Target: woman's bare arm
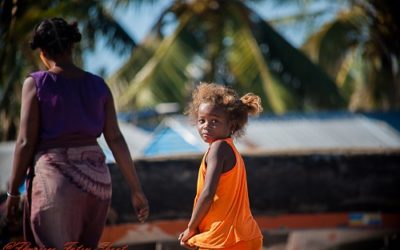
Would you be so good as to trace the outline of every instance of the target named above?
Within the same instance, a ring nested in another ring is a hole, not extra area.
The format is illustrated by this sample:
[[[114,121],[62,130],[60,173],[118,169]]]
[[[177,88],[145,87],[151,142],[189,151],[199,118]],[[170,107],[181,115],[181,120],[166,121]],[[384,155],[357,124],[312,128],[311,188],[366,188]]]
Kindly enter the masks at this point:
[[[120,131],[117,120],[116,115],[113,99],[110,97],[106,104],[105,126],[103,132],[107,143],[112,152],[117,164],[125,178],[132,192],[132,202],[138,216],[139,221],[143,221],[147,218],[149,210],[147,200],[143,193],[140,181],[133,163],[128,147],[124,138]]]
[[[9,182],[8,195],[6,203],[6,217],[11,221],[16,220],[17,210],[19,203],[19,187],[24,180],[28,168],[30,164],[33,164],[33,157],[37,145],[39,126],[39,106],[36,94],[36,86],[33,78],[29,77],[23,83],[20,118],[20,124],[18,136],[15,147],[13,163],[11,176]]]
[[[37,145],[39,126],[39,106],[36,94],[36,89],[34,79],[30,77],[28,77],[23,84],[22,95],[19,132],[16,143],[13,162],[13,167],[10,182],[9,193],[17,195],[19,186],[21,185],[25,177],[28,166],[33,163],[33,156]]]

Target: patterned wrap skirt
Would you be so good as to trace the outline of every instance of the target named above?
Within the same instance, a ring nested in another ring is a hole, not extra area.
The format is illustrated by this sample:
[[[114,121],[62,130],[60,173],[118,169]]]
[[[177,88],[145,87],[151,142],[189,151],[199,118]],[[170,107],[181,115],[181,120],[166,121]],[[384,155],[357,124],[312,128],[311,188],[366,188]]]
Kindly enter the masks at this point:
[[[35,246],[50,248],[63,249],[65,245],[74,242],[82,246],[93,248],[97,247],[106,219],[111,198],[111,179],[108,167],[105,163],[105,157],[99,145],[67,148],[57,148],[42,151],[36,154],[34,167],[29,169],[27,183],[27,193],[24,211],[24,232],[25,240]]]

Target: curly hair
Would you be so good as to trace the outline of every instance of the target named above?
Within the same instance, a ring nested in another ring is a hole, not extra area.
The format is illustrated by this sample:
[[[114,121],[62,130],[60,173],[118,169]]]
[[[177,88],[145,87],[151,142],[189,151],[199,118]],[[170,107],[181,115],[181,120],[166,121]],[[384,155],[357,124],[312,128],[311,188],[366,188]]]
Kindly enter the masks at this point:
[[[50,19],[45,19],[35,26],[33,33],[32,39],[30,42],[30,46],[32,50],[39,48],[43,49],[51,56],[55,56],[61,54],[65,52],[69,52],[71,48],[73,43],[79,42],[81,39],[81,34],[77,27],[77,23],[68,24],[64,19],[60,18],[52,18]]]
[[[224,109],[228,115],[228,119],[232,122],[233,126],[232,136],[238,137],[244,134],[244,128],[248,121],[248,115],[252,115],[255,116],[262,112],[261,100],[260,97],[252,93],[248,93],[241,97],[231,88],[219,84],[211,83],[200,83],[194,90],[192,94],[192,100],[185,112],[193,123],[197,120],[197,116],[200,104],[203,103],[211,103]]]

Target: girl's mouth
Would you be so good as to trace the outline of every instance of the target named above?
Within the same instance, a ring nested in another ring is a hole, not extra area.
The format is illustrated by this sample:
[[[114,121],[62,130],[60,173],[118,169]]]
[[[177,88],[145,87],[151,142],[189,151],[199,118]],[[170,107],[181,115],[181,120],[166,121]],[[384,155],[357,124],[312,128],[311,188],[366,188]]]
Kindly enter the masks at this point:
[[[203,132],[201,133],[203,137],[204,136],[210,137],[211,135],[211,133],[209,132]]]
[[[202,133],[202,137],[205,139],[212,139],[212,135],[209,133]]]

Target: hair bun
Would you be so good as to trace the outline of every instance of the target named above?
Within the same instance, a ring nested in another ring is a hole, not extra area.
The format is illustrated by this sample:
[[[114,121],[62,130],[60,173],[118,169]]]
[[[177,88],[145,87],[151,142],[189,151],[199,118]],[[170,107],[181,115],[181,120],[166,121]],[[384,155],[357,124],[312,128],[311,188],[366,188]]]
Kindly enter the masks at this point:
[[[57,17],[46,19],[42,20],[34,29],[32,39],[29,44],[31,49],[36,49],[38,48],[45,49],[48,54],[52,56],[57,55],[66,51],[70,51],[72,44],[81,41],[81,35],[79,31],[76,23],[68,24],[64,19]]]
[[[71,41],[75,43],[81,41],[81,37],[82,37],[79,31],[77,22],[74,22],[69,25],[71,33]]]
[[[29,42],[30,48],[33,50],[37,49],[39,47],[36,41],[33,40]]]
[[[36,34],[38,29],[39,29],[40,24],[37,24],[34,29],[34,33],[30,41],[29,42],[30,47],[33,51],[34,50],[38,48],[42,45],[43,42],[42,41],[41,36]]]
[[[240,101],[247,107],[249,115],[257,115],[263,111],[263,109],[261,105],[261,98],[258,96],[252,93],[249,93],[240,98]]]

